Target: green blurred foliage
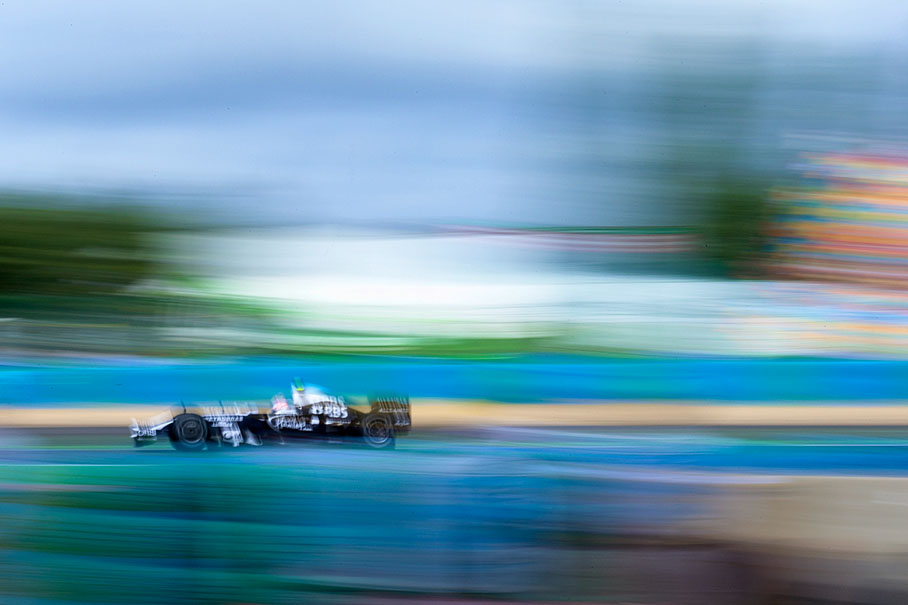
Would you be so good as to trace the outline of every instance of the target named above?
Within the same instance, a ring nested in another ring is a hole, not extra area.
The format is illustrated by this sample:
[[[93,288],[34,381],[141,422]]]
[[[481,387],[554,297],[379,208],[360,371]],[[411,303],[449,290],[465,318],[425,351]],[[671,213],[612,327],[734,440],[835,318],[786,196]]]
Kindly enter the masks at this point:
[[[696,275],[744,278],[758,277],[766,243],[765,226],[769,217],[768,189],[778,177],[779,161],[777,138],[767,136],[764,92],[772,86],[770,79],[772,72],[764,45],[757,40],[745,38],[724,39],[716,38],[707,40],[669,39],[661,41],[659,55],[665,58],[653,81],[650,109],[652,122],[659,126],[663,136],[661,161],[653,168],[665,177],[665,182],[687,217],[687,222],[703,235],[700,260],[678,270]]]
[[[111,198],[85,198],[73,195],[0,192],[0,344],[9,349],[40,351],[122,352],[151,354],[209,353],[210,345],[197,336],[169,338],[168,334],[186,329],[217,332],[227,326],[232,330],[253,333],[273,333],[278,312],[255,301],[235,300],[208,292],[191,267],[173,262],[166,253],[167,238],[161,235],[183,229],[180,216],[161,213],[128,201]],[[222,335],[215,337],[216,352],[232,351],[238,345],[220,343]]]
[[[760,276],[763,255],[767,244],[766,226],[769,219],[769,194],[762,182],[756,179],[740,178],[724,178],[716,181],[706,195],[706,216],[703,226],[703,250],[711,271],[726,277],[753,278]]]
[[[63,205],[57,200],[18,195],[0,195],[0,296],[21,295],[95,296],[115,293],[152,276],[155,271],[154,254],[146,234],[156,226],[150,217],[137,210],[115,206],[75,208]]]

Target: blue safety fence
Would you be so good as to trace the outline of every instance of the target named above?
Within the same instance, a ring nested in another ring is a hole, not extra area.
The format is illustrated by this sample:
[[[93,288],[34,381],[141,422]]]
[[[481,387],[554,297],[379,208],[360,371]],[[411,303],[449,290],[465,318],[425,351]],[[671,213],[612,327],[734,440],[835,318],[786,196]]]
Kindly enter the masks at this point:
[[[772,359],[622,359],[585,356],[532,355],[496,360],[405,358],[264,358],[146,363],[124,361],[116,362],[0,366],[0,404],[146,403],[268,399],[280,390],[286,392],[294,376],[342,394],[397,392],[416,397],[495,400],[506,402],[552,402],[586,400],[696,400],[742,402],[828,402],[894,401],[908,398],[908,361],[890,360]]]

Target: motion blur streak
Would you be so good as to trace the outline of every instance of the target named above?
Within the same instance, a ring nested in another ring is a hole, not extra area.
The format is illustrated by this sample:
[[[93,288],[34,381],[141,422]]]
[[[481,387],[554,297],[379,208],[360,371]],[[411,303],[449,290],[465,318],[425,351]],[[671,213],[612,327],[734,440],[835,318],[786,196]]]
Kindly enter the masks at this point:
[[[813,448],[817,435],[807,431],[565,431],[498,430],[456,434],[443,432],[413,440],[396,452],[374,452],[323,444],[285,448],[212,452],[202,457],[152,449],[127,455],[111,432],[6,433],[1,456],[4,598],[121,602],[139,594],[142,602],[337,602],[370,603],[379,595],[407,602],[431,595],[553,601],[647,599],[677,603],[738,602],[747,591],[770,589],[776,557],[846,549],[902,548],[908,539],[902,530],[889,531],[885,538],[855,537],[862,527],[874,532],[881,521],[854,518],[847,505],[822,503],[822,494],[833,492],[869,513],[895,514],[894,505],[907,492],[903,480],[880,478],[869,484],[874,494],[862,497],[848,488],[869,483],[852,478],[799,478],[790,475],[824,469],[839,474],[856,467],[878,475],[906,470],[898,448],[908,446],[903,435],[870,430],[821,436],[838,453],[835,468],[826,467],[828,455]],[[805,506],[816,514],[807,525],[797,522]],[[876,563],[879,572],[895,571],[896,560]],[[848,449],[855,438],[877,451]],[[861,523],[831,531],[825,524]],[[770,556],[764,549],[778,540]]]
[[[899,553],[908,543],[908,535],[895,520],[908,490],[904,479],[906,438],[900,430],[867,429],[590,430],[498,429],[457,433],[442,431],[409,440],[392,453],[328,444],[210,452],[201,456],[154,449],[131,453],[122,448],[120,434],[100,431],[5,432],[0,457],[3,599],[121,603],[138,595],[142,602],[351,602],[420,602],[431,595],[454,594],[465,600],[572,602],[745,602],[748,595],[803,594],[805,581],[824,591],[847,584],[860,596],[870,594],[869,576],[892,577],[889,589],[898,588]],[[860,559],[865,567],[857,569],[833,557]],[[801,567],[809,557],[823,557],[809,572]],[[855,478],[855,470],[876,478]]]
[[[905,282],[908,253],[905,225],[908,214],[908,156],[865,151],[851,154],[806,154],[801,168],[814,184],[778,197],[788,211],[777,227],[779,271],[800,277],[860,282],[901,289]]]
[[[102,603],[669,603],[906,603],[908,403],[908,3],[901,1],[533,0],[232,2],[4,0],[0,10],[0,602],[31,605]]]

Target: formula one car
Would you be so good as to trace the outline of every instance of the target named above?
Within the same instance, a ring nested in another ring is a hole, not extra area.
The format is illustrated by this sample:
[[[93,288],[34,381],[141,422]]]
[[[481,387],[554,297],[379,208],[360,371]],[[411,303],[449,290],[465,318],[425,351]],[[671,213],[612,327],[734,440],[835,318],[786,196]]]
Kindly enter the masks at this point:
[[[353,437],[373,448],[393,448],[396,436],[407,432],[411,429],[410,403],[407,397],[384,397],[370,398],[367,412],[353,407],[353,403],[340,396],[330,395],[318,387],[303,384],[296,379],[292,386],[292,399],[289,403],[282,393],[272,398],[270,412],[262,413],[257,406],[246,403],[235,403],[191,409],[184,407],[178,413],[166,412],[143,422],[134,419],[130,427],[132,438],[137,446],[155,442],[159,434],[165,431],[175,449],[186,451],[202,450],[213,445],[261,445],[264,441],[298,437]]]

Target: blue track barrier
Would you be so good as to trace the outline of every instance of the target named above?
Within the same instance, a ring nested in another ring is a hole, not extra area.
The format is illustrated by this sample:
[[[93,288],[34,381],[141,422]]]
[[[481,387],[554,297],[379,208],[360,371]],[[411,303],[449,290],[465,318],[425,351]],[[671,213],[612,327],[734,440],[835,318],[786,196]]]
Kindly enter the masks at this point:
[[[146,403],[268,399],[279,391],[286,391],[295,375],[339,393],[404,392],[414,397],[483,399],[526,403],[571,400],[683,399],[742,402],[840,401],[844,403],[908,399],[908,361],[784,359],[624,359],[574,356],[531,356],[496,360],[447,360],[416,358],[367,358],[317,359],[265,358],[162,364],[114,363],[0,367],[0,403],[9,405],[87,403]]]

